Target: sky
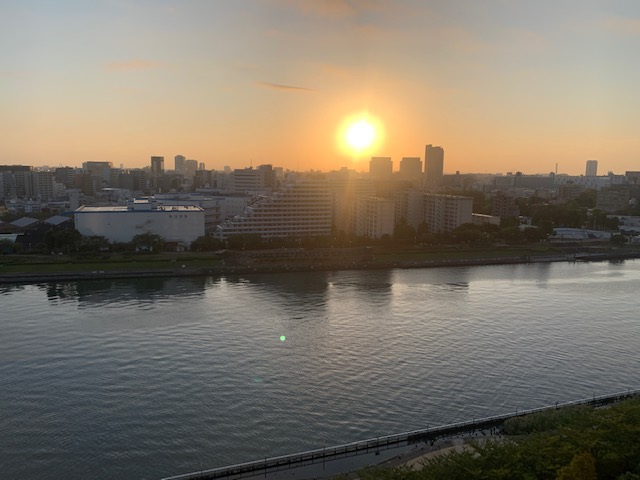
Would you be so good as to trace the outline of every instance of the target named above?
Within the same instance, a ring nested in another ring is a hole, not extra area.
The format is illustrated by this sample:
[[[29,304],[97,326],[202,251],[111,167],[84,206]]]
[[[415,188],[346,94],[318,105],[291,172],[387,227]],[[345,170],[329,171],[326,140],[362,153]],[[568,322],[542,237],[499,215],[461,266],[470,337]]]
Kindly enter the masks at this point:
[[[0,0],[0,164],[80,166],[86,160],[110,161],[128,168],[148,166],[152,155],[165,156],[165,168],[172,168],[175,154],[205,163],[207,169],[240,168],[268,163],[294,170],[367,169],[370,156],[392,156],[396,171],[403,156],[423,156],[426,143],[444,147],[446,172],[494,173],[498,172],[551,173],[584,174],[587,159],[598,159],[598,174],[640,169],[640,2],[634,0],[27,0]],[[364,116],[377,126],[373,148],[355,152],[346,148],[341,133],[347,124]]]

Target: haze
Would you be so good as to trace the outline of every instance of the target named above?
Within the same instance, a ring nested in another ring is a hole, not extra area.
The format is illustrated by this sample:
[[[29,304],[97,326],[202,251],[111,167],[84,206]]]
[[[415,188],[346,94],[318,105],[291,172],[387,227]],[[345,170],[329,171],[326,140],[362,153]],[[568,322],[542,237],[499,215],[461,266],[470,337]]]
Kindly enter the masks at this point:
[[[442,145],[447,152],[446,171],[475,172],[522,171],[532,173],[558,170],[570,174],[583,173],[586,159],[597,159],[605,171],[637,170],[640,147],[640,95],[636,94],[640,78],[640,4],[632,0],[591,1],[449,0],[322,0],[60,1],[0,0],[0,164],[51,165],[79,165],[86,160],[102,160],[131,167],[148,166],[151,154],[172,157],[180,153],[205,163],[208,170],[270,163],[292,169],[367,168],[369,156],[421,156],[427,143]],[[384,133],[376,151],[358,155],[345,151],[336,136],[345,119],[366,111],[380,121]]]

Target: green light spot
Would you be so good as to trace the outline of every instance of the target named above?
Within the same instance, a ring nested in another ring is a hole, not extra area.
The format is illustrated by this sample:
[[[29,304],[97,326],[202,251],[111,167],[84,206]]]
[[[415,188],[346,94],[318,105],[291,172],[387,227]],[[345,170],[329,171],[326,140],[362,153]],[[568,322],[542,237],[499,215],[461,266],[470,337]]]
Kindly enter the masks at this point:
[[[283,342],[286,340],[286,336],[285,335],[281,335],[280,337],[280,341]]]

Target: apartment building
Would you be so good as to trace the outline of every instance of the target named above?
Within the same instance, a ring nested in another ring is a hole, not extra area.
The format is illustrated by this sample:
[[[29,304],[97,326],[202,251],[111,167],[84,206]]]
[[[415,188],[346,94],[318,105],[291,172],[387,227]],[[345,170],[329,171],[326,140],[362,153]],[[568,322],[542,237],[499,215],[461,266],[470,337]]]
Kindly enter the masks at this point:
[[[265,240],[277,238],[321,236],[331,235],[332,217],[332,208],[331,196],[326,180],[322,178],[307,178],[293,181],[282,190],[269,195],[258,196],[246,206],[242,215],[226,221],[216,228],[215,236],[223,241],[234,235],[259,235]]]
[[[460,196],[433,194],[425,194],[424,198],[425,212],[425,221],[430,232],[435,233],[445,233],[453,230],[463,224],[468,223],[472,223],[472,216],[473,198]]]

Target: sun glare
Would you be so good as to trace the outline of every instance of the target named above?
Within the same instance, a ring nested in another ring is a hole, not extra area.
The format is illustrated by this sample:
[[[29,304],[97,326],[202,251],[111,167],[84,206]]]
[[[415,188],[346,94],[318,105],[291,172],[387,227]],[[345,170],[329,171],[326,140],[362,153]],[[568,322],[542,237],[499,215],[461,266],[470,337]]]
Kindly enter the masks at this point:
[[[339,140],[341,147],[345,152],[356,157],[366,154],[373,150],[381,141],[382,129],[379,123],[375,118],[363,113],[346,118],[340,129]]]
[[[365,120],[361,120],[353,124],[347,129],[346,136],[347,143],[356,150],[360,150],[369,146],[370,146],[374,139],[375,135],[375,130],[372,124],[369,123]]]

